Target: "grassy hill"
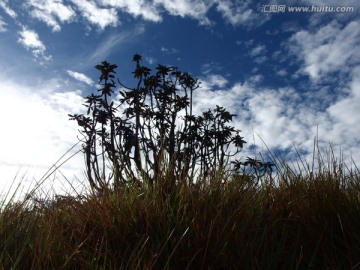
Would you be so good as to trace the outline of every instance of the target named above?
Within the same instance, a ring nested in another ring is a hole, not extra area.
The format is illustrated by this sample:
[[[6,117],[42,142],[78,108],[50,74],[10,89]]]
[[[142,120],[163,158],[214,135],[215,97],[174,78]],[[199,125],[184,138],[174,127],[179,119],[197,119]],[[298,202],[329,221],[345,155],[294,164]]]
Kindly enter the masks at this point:
[[[158,185],[152,188],[144,186],[129,186],[118,191],[106,191],[100,194],[91,192],[74,197],[68,196],[59,196],[46,203],[29,198],[15,202],[3,203],[0,215],[0,269],[360,269],[360,181],[358,171],[350,170],[344,164],[329,163],[321,165],[317,172],[305,170],[300,174],[284,164],[279,166],[276,176],[271,182],[269,178],[256,185],[251,175],[235,176],[226,176],[219,174],[215,177],[190,185],[179,183],[169,191],[166,185],[166,177],[157,181]]]

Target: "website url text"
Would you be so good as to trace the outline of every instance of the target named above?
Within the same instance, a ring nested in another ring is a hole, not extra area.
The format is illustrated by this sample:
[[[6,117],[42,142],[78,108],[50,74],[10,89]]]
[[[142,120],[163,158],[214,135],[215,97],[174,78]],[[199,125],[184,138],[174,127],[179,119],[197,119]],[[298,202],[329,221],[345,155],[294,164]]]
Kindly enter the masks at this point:
[[[309,6],[297,6],[275,5],[262,5],[261,8],[261,12],[268,13],[283,13],[287,11],[288,12],[301,13],[305,12],[306,13],[311,13],[322,12],[335,13],[354,12],[354,7],[344,6],[340,6],[336,7],[332,6],[313,6],[315,5]]]

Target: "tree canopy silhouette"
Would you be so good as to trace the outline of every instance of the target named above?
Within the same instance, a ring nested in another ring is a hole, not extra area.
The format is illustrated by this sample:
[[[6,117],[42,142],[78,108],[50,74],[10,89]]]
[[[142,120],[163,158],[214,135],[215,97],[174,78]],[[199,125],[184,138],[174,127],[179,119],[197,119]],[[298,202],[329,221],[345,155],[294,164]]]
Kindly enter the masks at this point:
[[[229,163],[229,158],[240,152],[246,142],[240,135],[240,131],[229,125],[235,115],[220,106],[208,110],[197,116],[193,114],[193,92],[200,88],[199,80],[173,66],[158,65],[154,72],[141,64],[142,57],[136,53],[132,59],[135,64],[135,69],[132,74],[136,81],[135,87],[126,86],[118,79],[114,80],[117,66],[105,61],[95,67],[100,73],[99,82],[101,88],[87,97],[85,103],[87,114],[69,114],[71,120],[76,120],[80,129],[82,146],[85,157],[87,176],[92,188],[99,190],[106,188],[117,188],[130,183],[146,183],[152,186],[160,179],[165,179],[171,186],[182,180],[189,184],[197,180],[212,177],[219,168],[225,168]]]

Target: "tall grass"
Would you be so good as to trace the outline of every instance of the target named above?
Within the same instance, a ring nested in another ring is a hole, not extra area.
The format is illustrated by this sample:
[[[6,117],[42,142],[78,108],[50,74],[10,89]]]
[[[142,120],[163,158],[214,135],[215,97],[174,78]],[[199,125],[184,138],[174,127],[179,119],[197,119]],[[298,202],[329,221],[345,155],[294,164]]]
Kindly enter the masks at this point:
[[[250,175],[226,176],[220,173],[213,179],[193,184],[178,183],[169,190],[166,186],[166,176],[161,176],[158,186],[151,188],[144,186],[129,186],[117,191],[106,191],[100,194],[90,192],[75,196],[56,196],[46,203],[36,202],[29,196],[19,201],[13,200],[2,205],[0,216],[0,259],[1,269],[360,269],[360,187],[358,169],[348,169],[341,161],[337,161],[331,150],[325,158],[318,154],[312,165],[302,160],[297,164],[302,170],[292,168],[275,156],[278,172],[270,181],[262,181],[260,185],[255,185]]]

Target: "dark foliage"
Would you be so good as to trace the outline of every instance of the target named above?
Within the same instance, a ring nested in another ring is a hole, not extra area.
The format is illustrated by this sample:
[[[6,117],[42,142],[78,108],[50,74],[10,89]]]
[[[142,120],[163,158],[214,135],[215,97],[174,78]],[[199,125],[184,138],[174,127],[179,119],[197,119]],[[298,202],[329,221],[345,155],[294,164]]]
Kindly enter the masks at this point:
[[[98,90],[99,94],[92,94],[86,97],[87,115],[79,114],[69,115],[71,120],[76,120],[81,129],[83,148],[85,154],[87,175],[91,186],[97,190],[109,188],[112,182],[114,188],[131,183],[147,183],[152,187],[160,176],[165,176],[170,187],[179,181],[192,182],[200,176],[204,179],[213,176],[218,168],[225,168],[228,164],[230,158],[240,152],[246,142],[239,136],[240,131],[228,125],[235,115],[228,112],[225,108],[217,106],[213,109],[204,112],[199,116],[193,115],[193,92],[200,87],[199,81],[187,73],[180,71],[174,66],[157,65],[154,75],[148,67],[141,66],[141,55],[134,55],[133,60],[136,65],[133,75],[137,83],[135,87],[127,87],[117,80],[120,90],[116,94],[115,69],[118,67],[105,61],[95,67],[101,72],[99,82],[102,88]],[[109,165],[110,173],[105,169]]]

